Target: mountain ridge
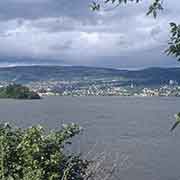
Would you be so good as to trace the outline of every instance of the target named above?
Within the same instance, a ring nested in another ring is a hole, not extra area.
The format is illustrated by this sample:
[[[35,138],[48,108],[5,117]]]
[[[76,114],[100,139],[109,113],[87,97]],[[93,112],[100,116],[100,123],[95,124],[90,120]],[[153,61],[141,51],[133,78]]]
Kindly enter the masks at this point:
[[[167,84],[171,80],[178,81],[176,82],[180,83],[180,68],[178,67],[165,68],[159,67],[153,67],[144,69],[136,70],[131,70],[107,68],[82,66],[59,66],[49,65],[45,66],[37,65],[31,66],[22,66],[4,67],[0,67],[0,81],[5,81],[25,84],[30,82],[43,81],[50,81],[48,80],[57,81],[66,80],[68,81],[77,80],[81,81],[86,80],[90,81],[105,80],[114,80],[121,81],[124,85],[130,82],[133,82],[138,85],[156,85]]]

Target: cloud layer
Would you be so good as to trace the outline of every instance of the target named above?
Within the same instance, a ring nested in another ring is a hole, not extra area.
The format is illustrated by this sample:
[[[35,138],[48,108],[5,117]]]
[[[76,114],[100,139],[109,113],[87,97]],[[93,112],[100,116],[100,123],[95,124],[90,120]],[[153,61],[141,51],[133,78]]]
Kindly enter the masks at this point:
[[[152,66],[171,66],[178,65],[175,59],[165,56],[162,51],[166,48],[168,37],[168,23],[172,21],[179,21],[180,17],[179,13],[180,7],[180,2],[176,0],[172,2],[168,1],[164,4],[165,9],[156,20],[151,17],[147,17],[145,13],[150,2],[149,0],[144,1],[138,4],[129,3],[126,7],[122,6],[112,10],[102,10],[99,12],[91,12],[89,9],[90,0],[78,0],[74,1],[60,0],[8,0],[0,2],[0,63],[35,64],[53,64],[80,65],[101,66],[121,68],[127,68],[132,67],[134,68]]]

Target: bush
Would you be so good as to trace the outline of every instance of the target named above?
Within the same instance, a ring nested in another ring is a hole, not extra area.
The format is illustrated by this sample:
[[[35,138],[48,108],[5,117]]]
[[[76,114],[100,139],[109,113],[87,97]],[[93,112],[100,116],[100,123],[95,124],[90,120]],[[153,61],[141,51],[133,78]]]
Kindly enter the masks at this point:
[[[69,140],[80,132],[80,127],[74,124],[63,126],[61,130],[57,131],[53,131],[46,133],[44,129],[40,126],[35,126],[30,128],[24,129],[18,129],[11,126],[7,124],[1,124],[0,127],[0,179],[3,180],[74,180],[82,180],[86,172],[89,162],[81,158],[81,156],[72,154],[66,153],[64,149],[65,145],[70,143]]]
[[[0,98],[8,98],[23,99],[40,99],[40,95],[39,97],[38,93],[31,91],[30,90],[30,89],[24,86],[16,84],[11,84],[6,87],[0,88]]]

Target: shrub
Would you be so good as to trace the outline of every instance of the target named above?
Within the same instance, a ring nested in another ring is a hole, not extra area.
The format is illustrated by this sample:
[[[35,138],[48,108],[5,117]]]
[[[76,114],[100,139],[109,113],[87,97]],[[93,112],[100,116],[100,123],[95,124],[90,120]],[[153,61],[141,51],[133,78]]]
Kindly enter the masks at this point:
[[[70,139],[79,133],[81,129],[78,125],[72,124],[63,126],[61,130],[57,131],[51,131],[47,133],[41,126],[36,126],[25,129],[21,129],[15,128],[7,124],[1,124],[0,127],[0,179],[3,180],[74,180],[82,180],[86,172],[89,162],[82,159],[80,155],[76,155],[67,153],[64,149],[65,145],[70,143]]]

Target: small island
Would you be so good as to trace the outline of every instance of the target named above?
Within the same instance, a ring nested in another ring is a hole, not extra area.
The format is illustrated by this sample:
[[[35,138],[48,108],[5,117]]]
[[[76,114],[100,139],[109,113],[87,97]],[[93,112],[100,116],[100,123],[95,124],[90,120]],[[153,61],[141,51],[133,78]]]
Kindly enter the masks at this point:
[[[20,85],[21,84],[11,84],[5,87],[0,88],[0,98],[6,98],[21,99],[41,99],[41,98],[38,93],[35,92],[30,90],[28,87]]]

